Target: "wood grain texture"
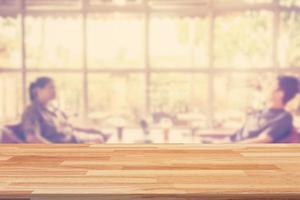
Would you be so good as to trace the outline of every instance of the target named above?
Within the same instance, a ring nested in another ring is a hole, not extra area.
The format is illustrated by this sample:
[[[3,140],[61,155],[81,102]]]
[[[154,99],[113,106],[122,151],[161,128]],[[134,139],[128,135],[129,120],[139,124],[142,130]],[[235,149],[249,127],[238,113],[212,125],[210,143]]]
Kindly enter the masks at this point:
[[[26,199],[56,200],[103,199],[107,200],[122,199],[174,199],[178,200],[189,199],[267,199],[300,199],[300,145],[288,145],[284,144],[272,145],[27,145],[0,145],[0,200],[21,198]]]

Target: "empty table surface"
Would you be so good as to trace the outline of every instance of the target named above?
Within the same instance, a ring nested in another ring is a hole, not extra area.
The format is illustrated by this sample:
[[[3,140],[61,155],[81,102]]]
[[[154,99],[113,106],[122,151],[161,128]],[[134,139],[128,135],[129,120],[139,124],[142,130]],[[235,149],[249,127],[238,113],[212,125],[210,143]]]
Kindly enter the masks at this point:
[[[0,199],[57,199],[61,200],[68,199],[148,199],[223,199],[300,199],[300,145],[286,145],[282,144],[274,145],[42,145],[0,145]]]

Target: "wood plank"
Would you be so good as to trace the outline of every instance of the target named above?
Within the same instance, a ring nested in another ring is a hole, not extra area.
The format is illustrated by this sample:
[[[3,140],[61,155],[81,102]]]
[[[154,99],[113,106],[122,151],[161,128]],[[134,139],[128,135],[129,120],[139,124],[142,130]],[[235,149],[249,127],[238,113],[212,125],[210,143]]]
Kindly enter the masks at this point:
[[[300,145],[194,145],[39,145],[0,145],[0,200],[7,198],[16,198],[50,200],[85,199],[89,200],[102,199],[172,199],[177,200],[190,199],[300,199]]]

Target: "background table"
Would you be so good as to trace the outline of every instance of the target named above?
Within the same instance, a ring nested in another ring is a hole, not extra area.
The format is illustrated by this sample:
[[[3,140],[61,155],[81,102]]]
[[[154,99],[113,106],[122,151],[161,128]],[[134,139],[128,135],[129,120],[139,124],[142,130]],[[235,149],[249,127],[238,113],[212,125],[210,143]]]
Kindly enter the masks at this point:
[[[97,199],[164,199],[241,199],[300,199],[300,145],[211,145],[0,145],[0,199],[6,198],[41,199],[45,200],[56,199],[62,200]]]
[[[150,133],[147,138],[154,144],[167,144],[165,143],[174,144],[182,143],[187,144],[195,143],[197,144],[201,143],[201,138],[205,137],[209,137],[220,138],[232,135],[236,131],[232,129],[201,129],[196,131],[194,136],[192,136],[191,128],[181,127],[175,127],[169,129],[168,137],[168,141],[165,141],[164,136],[164,129],[159,127],[155,127],[150,129]],[[115,129],[104,129],[103,131],[106,133],[112,133],[111,137],[108,141],[108,143],[113,144],[119,143],[128,144],[134,144],[141,143],[145,140],[145,136],[141,128],[124,128],[121,142],[118,138],[118,135]]]

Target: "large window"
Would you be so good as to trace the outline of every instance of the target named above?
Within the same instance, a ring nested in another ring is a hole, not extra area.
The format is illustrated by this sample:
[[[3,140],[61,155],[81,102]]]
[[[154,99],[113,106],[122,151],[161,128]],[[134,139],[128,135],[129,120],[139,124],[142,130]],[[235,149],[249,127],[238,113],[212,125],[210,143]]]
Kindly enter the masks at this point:
[[[103,126],[116,119],[123,119],[128,126],[138,126],[140,118],[152,118],[154,123],[160,117],[170,118],[175,125],[188,127],[192,124],[202,128],[223,128],[240,126],[246,114],[265,105],[272,81],[280,74],[300,74],[300,6],[299,1],[287,0],[215,0],[213,5],[209,1],[184,1],[180,2],[148,0],[118,1],[108,0],[74,0],[70,1],[12,0],[0,5],[0,97],[0,122],[4,123],[19,118],[22,111],[29,102],[27,90],[30,82],[40,76],[49,76],[54,79],[57,87],[57,96],[56,105],[66,111],[71,116],[82,116]],[[295,114],[299,113],[299,101],[294,101],[292,106]]]

